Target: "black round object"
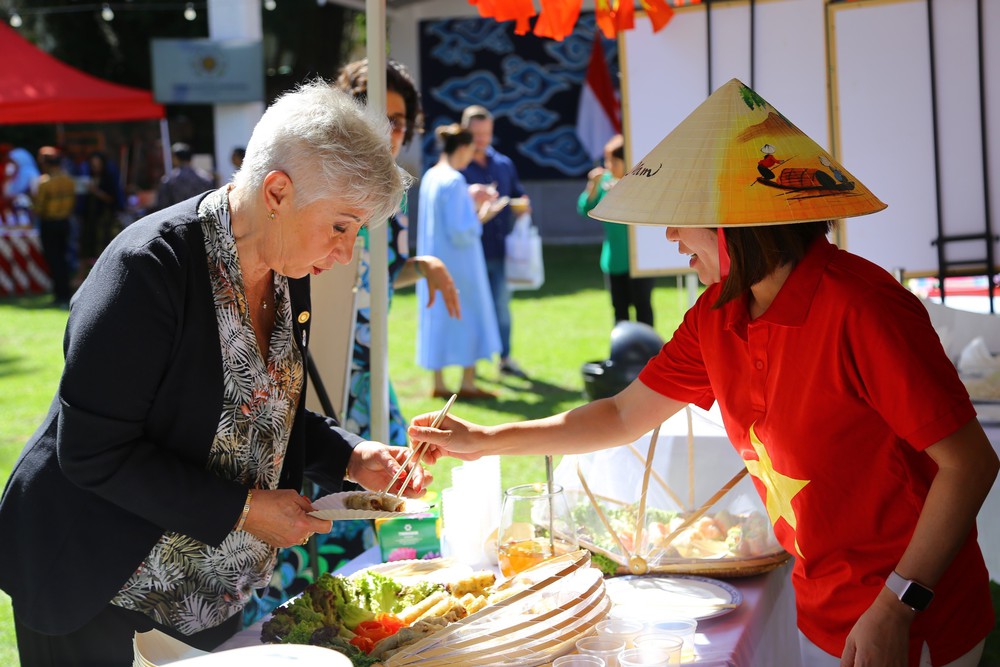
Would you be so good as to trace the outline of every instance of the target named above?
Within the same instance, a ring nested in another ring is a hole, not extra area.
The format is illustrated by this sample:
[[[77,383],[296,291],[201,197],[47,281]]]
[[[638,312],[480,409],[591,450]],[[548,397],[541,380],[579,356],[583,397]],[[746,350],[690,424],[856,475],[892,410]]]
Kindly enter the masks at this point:
[[[664,342],[654,328],[644,323],[629,321],[617,322],[611,333],[611,347],[609,359],[617,365],[633,367],[638,366],[640,370],[647,362],[659,352]]]
[[[609,359],[601,361],[594,361],[583,364],[581,370],[584,382],[584,393],[591,401],[615,395],[635,380],[642,369],[650,359],[658,353],[663,344],[663,340],[652,327],[643,323],[624,321],[616,325],[611,334],[611,351]]]

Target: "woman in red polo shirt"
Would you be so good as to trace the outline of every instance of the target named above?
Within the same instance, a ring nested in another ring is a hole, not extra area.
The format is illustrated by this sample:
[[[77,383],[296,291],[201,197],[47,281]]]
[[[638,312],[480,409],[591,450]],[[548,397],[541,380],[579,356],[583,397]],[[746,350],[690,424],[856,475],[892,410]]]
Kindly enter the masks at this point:
[[[1000,466],[961,381],[942,348],[922,304],[881,268],[826,241],[831,219],[872,213],[885,207],[865,187],[753,91],[734,80],[714,94],[631,171],[593,212],[597,218],[633,224],[662,224],[707,288],[670,340],[631,386],[615,396],[545,419],[486,428],[450,416],[438,430],[428,428],[432,415],[415,418],[409,434],[461,459],[490,454],[582,453],[633,441],[691,402],[705,408],[718,400],[729,438],[745,461],[782,545],[796,557],[793,573],[804,665],[934,665],[975,666],[993,622],[987,571],[976,540],[975,518]],[[766,142],[789,156],[772,180],[756,179],[756,149]],[[829,174],[830,166],[843,174],[843,182]]]

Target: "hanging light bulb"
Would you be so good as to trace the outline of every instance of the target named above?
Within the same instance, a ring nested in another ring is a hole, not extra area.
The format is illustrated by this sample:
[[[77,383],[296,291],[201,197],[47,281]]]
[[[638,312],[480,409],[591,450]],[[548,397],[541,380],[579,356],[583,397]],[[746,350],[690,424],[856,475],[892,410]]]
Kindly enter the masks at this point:
[[[16,29],[22,27],[23,21],[19,14],[15,10],[10,14],[9,21],[10,26]]]
[[[189,21],[194,21],[197,17],[197,12],[194,7],[193,3],[188,2],[185,7],[183,14],[184,18]]]
[[[113,11],[108,3],[103,3],[101,11],[101,16],[104,21],[109,22],[113,21],[115,15]]]
[[[277,5],[276,0],[264,0],[263,6],[265,10],[270,11],[274,11]]]

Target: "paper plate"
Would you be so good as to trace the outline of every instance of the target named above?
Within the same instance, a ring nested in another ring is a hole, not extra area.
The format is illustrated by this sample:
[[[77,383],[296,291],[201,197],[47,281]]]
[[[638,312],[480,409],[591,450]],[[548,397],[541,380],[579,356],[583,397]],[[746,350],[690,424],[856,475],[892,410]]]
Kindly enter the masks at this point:
[[[333,650],[317,646],[289,644],[275,644],[240,648],[169,663],[171,667],[245,667],[249,665],[279,665],[290,667],[351,667],[352,661],[345,655]]]
[[[322,647],[290,644],[271,644],[233,649],[216,653],[209,653],[196,649],[157,630],[134,634],[134,667],[188,666],[195,667],[241,667],[264,664],[299,665],[303,667],[350,667],[352,663],[346,655]]]
[[[660,617],[664,618],[681,617],[703,620],[718,617],[734,611],[742,602],[743,596],[736,588],[724,582],[712,578],[689,576],[625,576],[608,579],[605,583],[607,594],[615,604],[610,615],[616,618],[639,618],[645,622]]]
[[[349,491],[331,494],[318,499],[312,503],[314,510],[308,514],[315,517],[326,520],[370,519],[401,517],[424,514],[430,509],[430,505],[425,501],[407,498],[405,502],[406,512],[395,512],[347,509],[344,504],[345,498],[358,492]]]

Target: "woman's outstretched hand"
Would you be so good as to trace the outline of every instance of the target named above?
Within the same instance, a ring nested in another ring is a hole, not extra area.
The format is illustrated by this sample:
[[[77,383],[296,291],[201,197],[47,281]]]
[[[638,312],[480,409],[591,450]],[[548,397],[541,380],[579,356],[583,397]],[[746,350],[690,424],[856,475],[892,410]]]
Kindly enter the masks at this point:
[[[465,460],[475,460],[490,452],[483,451],[483,434],[482,427],[450,415],[446,416],[438,428],[430,427],[438,413],[432,412],[417,416],[411,422],[408,433],[412,442],[425,442],[434,459],[445,455]]]

